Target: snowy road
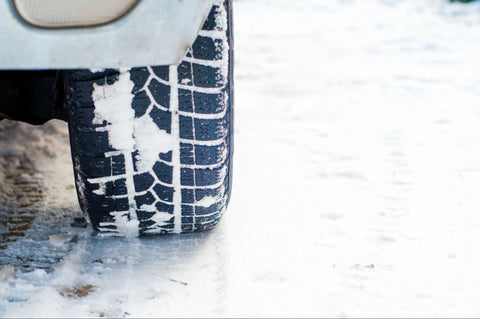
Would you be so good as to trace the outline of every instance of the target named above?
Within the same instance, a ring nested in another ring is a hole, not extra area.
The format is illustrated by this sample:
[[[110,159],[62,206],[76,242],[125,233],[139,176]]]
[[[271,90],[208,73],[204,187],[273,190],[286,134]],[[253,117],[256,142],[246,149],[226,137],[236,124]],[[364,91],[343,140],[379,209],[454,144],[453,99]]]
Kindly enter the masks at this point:
[[[2,264],[17,265],[0,270],[0,316],[112,316],[116,317],[167,316],[325,316],[331,317],[400,316],[480,316],[480,249],[480,84],[480,3],[462,5],[440,0],[350,0],[323,2],[316,0],[235,0],[236,53],[236,136],[232,201],[225,217],[215,230],[201,234],[131,239],[92,237],[90,230],[69,226],[80,214],[75,197],[65,124],[56,121],[43,128],[0,122],[1,224],[16,221],[20,231],[2,236],[0,252]]]

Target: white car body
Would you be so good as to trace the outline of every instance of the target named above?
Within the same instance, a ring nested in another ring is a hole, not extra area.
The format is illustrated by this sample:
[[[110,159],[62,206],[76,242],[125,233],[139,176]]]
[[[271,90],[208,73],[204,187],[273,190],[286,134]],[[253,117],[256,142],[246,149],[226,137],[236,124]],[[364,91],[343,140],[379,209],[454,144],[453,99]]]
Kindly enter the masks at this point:
[[[18,14],[11,0],[0,0],[0,42],[2,46],[0,50],[0,70],[68,69],[77,68],[116,68],[149,65],[169,65],[178,63],[195,39],[213,4],[213,0],[142,0],[129,12],[121,18],[105,25],[93,27],[54,29],[39,28],[26,23]]]

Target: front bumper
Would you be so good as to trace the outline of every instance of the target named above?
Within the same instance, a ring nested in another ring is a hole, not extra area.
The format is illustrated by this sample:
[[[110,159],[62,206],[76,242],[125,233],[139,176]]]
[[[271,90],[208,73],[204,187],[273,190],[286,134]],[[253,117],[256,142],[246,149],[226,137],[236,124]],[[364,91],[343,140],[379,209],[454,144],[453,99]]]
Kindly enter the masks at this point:
[[[116,68],[149,65],[164,65],[177,64],[195,39],[213,4],[213,0],[142,0],[133,10],[123,17],[106,25],[96,27],[67,29],[43,29],[32,26],[24,22],[18,15],[10,0],[0,0],[0,70],[53,69],[96,68]]]

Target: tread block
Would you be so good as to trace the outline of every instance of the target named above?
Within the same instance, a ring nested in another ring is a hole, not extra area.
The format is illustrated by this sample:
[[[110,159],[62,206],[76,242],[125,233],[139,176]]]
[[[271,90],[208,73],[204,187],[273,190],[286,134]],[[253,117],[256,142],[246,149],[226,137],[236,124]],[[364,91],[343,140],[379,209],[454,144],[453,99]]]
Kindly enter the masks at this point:
[[[152,70],[156,76],[166,81],[169,81],[169,66],[152,66]]]
[[[174,228],[174,217],[173,217],[163,225],[159,226],[160,229],[164,230],[164,233],[168,233],[171,232]]]
[[[148,87],[151,93],[154,98],[156,103],[163,107],[168,109],[170,106],[170,87],[166,85],[161,83],[157,80],[156,79],[152,79]]]
[[[151,103],[150,99],[147,94],[146,91],[141,91],[136,93],[135,92],[135,96],[132,102],[132,108],[134,109],[136,118],[143,116],[147,110]]]
[[[120,179],[118,179],[113,182],[113,191],[114,195],[125,195],[129,192],[127,192],[126,179],[124,178]]]
[[[226,101],[227,97],[225,92],[217,94],[194,92],[194,96],[195,110],[196,113],[209,114],[214,114],[219,113],[225,110],[226,106]]]
[[[137,172],[139,171],[138,165],[139,159],[139,154],[138,150],[136,150],[130,154],[132,158],[134,171]]]
[[[225,84],[225,80],[220,69],[214,67],[197,64],[193,64],[193,68],[195,76],[194,77],[194,82],[195,86],[200,87],[212,88],[217,87],[221,87]]]
[[[202,25],[202,30],[215,30],[216,26],[216,11],[220,8],[216,5],[214,5],[207,18],[203,26]]]
[[[146,67],[138,67],[134,68],[130,68],[130,78],[133,83],[134,83],[134,87],[132,91],[132,93],[136,95],[144,86],[149,77],[150,73]]]
[[[180,145],[180,160],[181,164],[195,164],[194,150],[194,146],[192,144],[182,143]]]
[[[129,205],[128,198],[118,198],[120,199],[116,199],[115,204],[115,211],[128,211],[129,209]]]
[[[182,224],[182,232],[187,233],[193,232],[194,231],[194,227],[193,224],[186,224]],[[182,218],[182,223],[183,223],[183,219]]]
[[[137,210],[137,218],[140,222],[144,221],[149,220],[155,215],[155,212],[144,211],[142,210]]]
[[[192,224],[192,227],[194,222],[194,217],[192,216],[182,216],[181,221],[182,219],[182,224]]]
[[[195,200],[194,195],[194,190],[192,189],[182,189],[181,192],[182,203],[194,203]]]
[[[94,111],[93,107],[91,108],[78,108],[76,113],[75,116],[75,120],[79,122],[80,123],[92,123],[94,118]],[[93,131],[92,128],[98,127],[102,127],[106,125],[106,124],[105,120],[102,124],[98,124],[90,126],[90,125],[86,127],[77,127],[78,131],[86,130],[90,130]]]
[[[197,140],[207,141],[211,141],[221,139],[227,135],[228,131],[228,125],[225,119],[195,119],[195,136]]]
[[[126,173],[125,168],[125,160],[123,155],[117,155],[111,157],[111,174],[114,176],[118,175],[122,175]]]
[[[110,158],[101,157],[95,158],[91,158],[88,157],[84,158],[80,158],[80,169],[82,173],[90,178],[96,178],[100,177],[109,176],[111,171],[111,163]]]
[[[102,79],[98,81],[85,81],[89,84],[87,85],[81,82],[69,88],[71,92],[69,92],[73,95],[75,102],[76,106],[80,108],[90,108],[94,107],[94,103],[92,99],[91,95],[93,91],[93,83],[97,83],[99,85],[104,85],[106,80]]]
[[[221,186],[219,187],[214,189],[200,188],[195,190],[195,197],[196,201],[200,201],[205,197],[207,196],[216,197],[221,194],[223,186]]]
[[[223,177],[223,167],[216,169],[195,169],[195,178],[196,186],[206,186],[213,185],[219,182],[220,182]]]
[[[188,85],[192,85],[192,64],[189,62],[182,61],[178,66],[178,83],[181,84]]]
[[[103,212],[99,210],[95,212],[99,213],[94,215],[90,216],[90,219],[92,223],[96,223],[97,225],[102,222],[112,222],[114,221],[114,217],[107,212]],[[103,214],[103,215],[99,215],[101,214]],[[112,227],[113,229],[115,228],[113,227]],[[101,218],[99,217],[101,216]]]
[[[118,70],[114,69],[107,69],[106,71],[105,69],[105,74],[102,80],[102,78],[101,78],[96,81],[95,82],[102,85],[106,83],[106,84],[111,85],[118,81],[119,77],[119,73]]]
[[[219,39],[215,39],[214,41],[216,48],[216,54],[215,59],[217,60],[221,60],[223,57],[222,52],[224,48],[224,46],[223,41]]]
[[[194,138],[193,131],[193,121],[191,117],[181,116],[179,116],[180,136],[183,139],[192,139]]]
[[[174,210],[174,206],[172,205],[166,204],[161,202],[157,202],[155,206],[156,206],[157,210],[160,212],[166,213],[173,214]],[[172,217],[173,219],[173,216]]]
[[[181,185],[188,186],[194,186],[195,184],[194,170],[189,168],[181,168]]]
[[[182,205],[182,209],[181,207],[182,212],[182,216],[194,216],[194,207],[190,205]]]
[[[171,133],[171,112],[162,110],[156,107],[153,107],[153,108],[149,115],[157,126],[162,130],[166,131],[167,133]]]
[[[195,212],[197,217],[202,216],[214,214],[216,211],[220,211],[222,208],[222,203],[216,203],[208,207],[204,207],[200,206],[196,207]]]
[[[153,184],[155,180],[154,179],[148,172],[146,173],[138,174],[134,175],[134,179],[135,189],[136,192],[142,192],[148,190]]]
[[[195,231],[204,231],[210,229],[216,225],[219,221],[220,217],[220,213],[217,213],[216,215],[204,217],[205,216],[198,216],[195,221]]]
[[[154,196],[153,196],[151,192],[147,192],[146,194],[142,195],[135,196],[135,199],[137,207],[141,210],[143,205],[152,205],[156,201]]]
[[[86,131],[88,132],[77,132],[77,136],[74,137],[79,148],[83,154],[94,154],[105,153],[111,150],[110,145],[109,147],[108,133],[106,132]]]
[[[183,89],[179,89],[178,91],[179,103],[179,109],[180,111],[189,112],[193,112],[192,93],[191,91]]]
[[[103,192],[105,196],[113,196],[114,194],[114,185],[111,181],[106,183],[102,186],[104,187]],[[98,186],[97,190],[99,190],[100,192],[101,186],[99,183]],[[100,196],[102,196],[101,194]]]
[[[172,184],[172,173],[173,171],[172,166],[170,166],[166,164],[161,162],[158,162],[154,165],[153,170],[160,181],[168,184]]]
[[[155,223],[154,221],[147,219],[143,219],[145,220],[139,220],[139,228],[142,229],[146,229],[150,228],[155,225]]]
[[[193,45],[192,46],[193,57],[197,59],[204,60],[215,60],[216,56],[217,48],[215,41],[211,38],[210,37],[198,36]]]
[[[171,202],[173,201],[173,196],[174,190],[172,187],[168,187],[158,184],[157,183],[154,187],[154,190],[157,195],[161,200]]]
[[[220,144],[222,145],[215,146],[195,145],[195,164],[200,165],[209,165],[221,163],[227,155],[226,144]]]
[[[115,211],[115,200],[111,198],[105,197],[104,198],[103,196],[98,198],[97,204],[95,208],[96,209],[103,211],[110,212]]]
[[[161,153],[160,152],[159,157],[161,160],[171,162],[172,160],[172,151],[170,151],[166,153]]]

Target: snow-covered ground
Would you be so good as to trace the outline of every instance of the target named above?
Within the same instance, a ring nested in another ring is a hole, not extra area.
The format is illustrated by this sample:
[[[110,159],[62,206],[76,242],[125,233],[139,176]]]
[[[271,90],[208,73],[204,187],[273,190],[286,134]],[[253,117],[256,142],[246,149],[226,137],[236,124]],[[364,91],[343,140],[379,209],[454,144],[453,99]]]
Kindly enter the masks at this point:
[[[329,1],[307,0],[235,0],[236,53],[236,133],[233,194],[228,212],[215,230],[202,234],[126,239],[90,236],[90,230],[70,227],[70,222],[80,214],[75,199],[65,126],[58,122],[32,132],[29,127],[2,123],[15,132],[37,135],[43,129],[44,138],[30,141],[28,152],[38,149],[31,160],[36,171],[22,171],[23,180],[31,178],[44,190],[42,200],[30,204],[38,212],[24,236],[0,251],[4,264],[21,263],[0,271],[0,314],[4,316],[112,316],[116,317],[167,316],[340,316],[355,317],[376,316],[480,316],[480,148],[480,3],[452,4],[445,0],[346,0]],[[21,144],[2,140],[2,148],[17,150],[1,153],[0,167],[7,168],[7,156],[23,159]],[[52,143],[48,138],[57,141],[53,154],[39,152]]]

